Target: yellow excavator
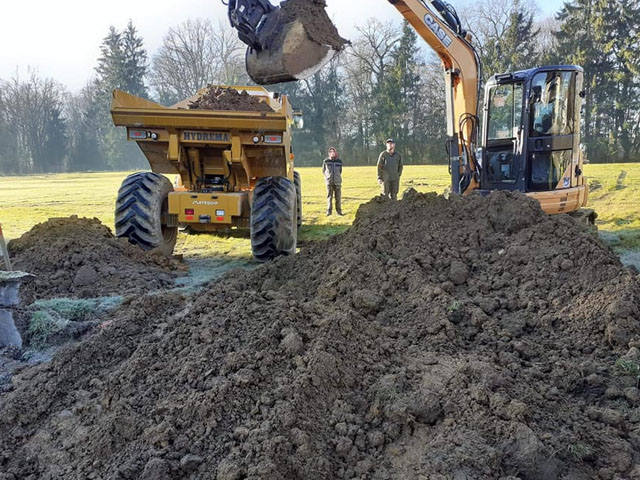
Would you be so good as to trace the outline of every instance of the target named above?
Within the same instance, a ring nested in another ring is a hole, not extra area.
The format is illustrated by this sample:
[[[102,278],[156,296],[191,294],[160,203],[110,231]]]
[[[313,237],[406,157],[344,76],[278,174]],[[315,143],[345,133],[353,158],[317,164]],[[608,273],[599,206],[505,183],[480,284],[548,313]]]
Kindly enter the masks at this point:
[[[482,71],[479,57],[455,10],[442,0],[388,0],[413,27],[419,35],[439,56],[444,70],[447,131],[447,148],[452,181],[451,189],[454,194],[487,193],[493,190],[521,191],[539,201],[544,211],[551,214],[576,212],[593,223],[595,212],[581,208],[587,205],[588,186],[583,175],[583,159],[580,142],[581,103],[584,96],[582,67],[570,65],[546,66],[528,70],[494,75],[487,82],[485,88],[481,142],[478,142],[479,106]],[[253,80],[262,85],[305,78],[319,71],[340,49],[340,44],[318,41],[316,36],[307,34],[317,28],[310,20],[283,13],[291,0],[276,7],[267,0],[228,0],[230,24],[238,30],[240,39],[249,46],[246,57],[247,71]],[[309,4],[321,4],[324,9],[324,0],[308,0]]]

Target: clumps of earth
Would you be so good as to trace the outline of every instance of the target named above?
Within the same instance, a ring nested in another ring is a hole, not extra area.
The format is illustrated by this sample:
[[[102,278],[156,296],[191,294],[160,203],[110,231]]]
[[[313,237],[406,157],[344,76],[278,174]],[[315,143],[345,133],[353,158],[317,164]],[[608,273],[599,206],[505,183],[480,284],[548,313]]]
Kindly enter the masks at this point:
[[[241,92],[235,89],[216,86],[208,86],[204,93],[188,105],[190,109],[212,110],[225,111],[244,111],[267,112],[275,112],[270,106],[256,97],[251,95],[245,90]]]
[[[306,32],[309,37],[316,42],[324,45],[328,45],[335,50],[342,50],[349,42],[340,36],[335,26],[329,17],[326,11],[326,0],[286,0],[280,4],[280,12],[282,24],[285,25],[299,19],[303,23]],[[286,27],[281,29],[286,32]]]
[[[640,280],[594,234],[567,215],[546,216],[535,201],[523,195],[504,192],[450,199],[409,191],[400,203],[378,198],[361,207],[352,228],[293,257],[282,258],[251,271],[235,271],[191,296],[173,292],[130,299],[110,314],[110,320],[87,340],[63,349],[51,363],[24,370],[12,380],[15,390],[0,398],[0,476],[3,480],[51,478],[68,479],[109,478],[153,480],[400,479],[607,480],[640,478],[640,390]]]
[[[27,298],[80,297],[84,298],[117,295],[137,295],[159,289],[173,287],[175,277],[185,269],[180,263],[159,254],[145,252],[125,239],[115,237],[110,230],[97,219],[80,218],[73,216],[66,218],[53,218],[35,226],[21,237],[9,242],[8,248],[15,268],[35,275],[35,279],[24,286],[24,294]]]

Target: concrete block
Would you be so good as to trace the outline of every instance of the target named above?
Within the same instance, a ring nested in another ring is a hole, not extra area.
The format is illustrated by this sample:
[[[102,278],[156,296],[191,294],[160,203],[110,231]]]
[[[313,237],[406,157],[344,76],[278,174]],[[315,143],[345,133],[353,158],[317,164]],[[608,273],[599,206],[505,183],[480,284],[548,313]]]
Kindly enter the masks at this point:
[[[16,327],[13,317],[13,312],[7,308],[20,306],[19,289],[21,283],[32,278],[34,276],[22,272],[0,271],[0,347],[14,346],[22,349],[22,339],[20,334]]]
[[[12,313],[10,310],[0,309],[0,347],[14,346],[15,347],[22,348],[22,341],[21,336],[16,327],[14,322]]]
[[[0,307],[13,307],[19,305],[19,282],[5,282],[4,284],[0,283]]]
[[[18,306],[20,302],[19,297],[19,288],[21,283],[34,277],[32,275],[22,272],[18,272],[0,271],[0,307],[13,307]]]

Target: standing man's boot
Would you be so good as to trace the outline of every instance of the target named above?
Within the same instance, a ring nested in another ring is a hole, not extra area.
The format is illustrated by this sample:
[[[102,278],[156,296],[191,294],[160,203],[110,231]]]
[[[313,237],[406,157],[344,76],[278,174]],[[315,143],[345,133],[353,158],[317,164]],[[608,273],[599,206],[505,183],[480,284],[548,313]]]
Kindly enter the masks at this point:
[[[398,180],[394,180],[396,181],[391,182],[390,189],[390,195],[392,199],[392,200],[397,201],[398,197],[399,189],[399,185],[400,181]]]
[[[392,190],[391,181],[387,180],[385,180],[383,184],[383,191],[382,196],[386,198],[391,198],[391,194]]]

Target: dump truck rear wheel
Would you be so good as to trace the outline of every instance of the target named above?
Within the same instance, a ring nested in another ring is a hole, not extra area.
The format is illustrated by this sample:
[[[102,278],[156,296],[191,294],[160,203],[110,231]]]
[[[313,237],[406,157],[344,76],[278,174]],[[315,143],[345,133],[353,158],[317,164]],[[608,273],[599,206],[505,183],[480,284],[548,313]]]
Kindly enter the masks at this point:
[[[302,225],[303,220],[302,213],[302,194],[301,189],[302,191],[301,179],[300,174],[296,171],[294,171],[294,181],[296,192],[296,206],[297,222],[297,226],[299,229]]]
[[[148,172],[138,172],[127,177],[123,182],[119,190],[116,205],[115,219],[116,233],[117,237],[127,237],[132,244],[138,245],[143,249],[149,251],[158,251],[166,255],[172,255],[177,239],[177,227],[168,227],[166,223],[168,212],[168,194],[173,191],[173,186],[167,178],[159,174]]]
[[[266,177],[258,180],[253,193],[253,199],[251,211],[251,241],[253,256],[260,261],[268,261],[279,255],[290,255],[296,252],[297,231],[296,224],[297,219],[296,198],[296,191],[294,182],[285,177]]]

